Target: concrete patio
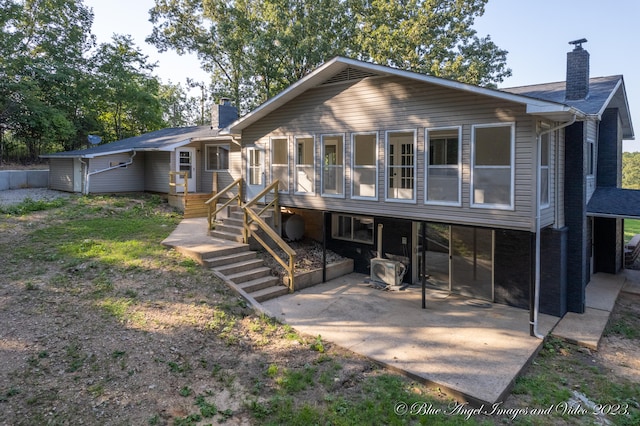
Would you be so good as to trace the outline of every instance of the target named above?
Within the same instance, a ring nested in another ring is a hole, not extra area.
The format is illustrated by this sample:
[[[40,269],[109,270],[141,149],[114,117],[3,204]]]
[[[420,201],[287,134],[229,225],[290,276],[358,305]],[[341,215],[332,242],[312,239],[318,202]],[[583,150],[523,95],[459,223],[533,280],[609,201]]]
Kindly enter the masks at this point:
[[[353,273],[325,283],[258,304],[251,296],[247,298],[257,309],[278,318],[303,333],[316,336],[363,355],[387,367],[439,388],[459,400],[475,404],[500,402],[505,399],[518,376],[542,347],[543,341],[529,334],[529,310],[479,301],[436,290],[428,290],[426,309],[421,309],[421,287],[412,285],[403,291],[383,291],[370,284],[367,276]],[[586,347],[596,349],[620,291],[640,293],[640,271],[625,271],[617,275],[595,274],[587,287],[586,302],[587,308],[584,314],[567,313],[562,319],[540,314],[538,332],[543,335],[551,334]],[[214,251],[228,242],[206,236],[206,221],[202,219],[185,219],[163,243],[186,253]],[[232,282],[228,284],[241,295],[248,296]]]

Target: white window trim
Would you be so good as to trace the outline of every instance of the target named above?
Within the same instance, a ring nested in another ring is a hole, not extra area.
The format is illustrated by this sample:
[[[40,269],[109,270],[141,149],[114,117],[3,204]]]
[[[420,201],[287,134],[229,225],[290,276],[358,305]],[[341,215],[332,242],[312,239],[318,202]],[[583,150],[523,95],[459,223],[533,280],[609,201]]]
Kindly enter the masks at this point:
[[[379,172],[378,156],[379,150],[379,137],[378,132],[358,132],[351,135],[351,198],[359,200],[378,200],[379,196],[378,194]],[[368,168],[363,166],[355,166],[355,140],[358,135],[373,135],[375,138],[375,146],[374,151],[375,165],[372,167],[375,167],[375,186],[374,190],[375,196],[370,197],[362,196],[354,196],[354,187],[355,183],[353,179],[355,167]]]
[[[275,151],[274,148],[274,140],[287,140],[287,164],[286,162],[288,180],[287,185],[287,190],[282,190],[278,189],[278,193],[287,194],[291,192],[290,185],[291,176],[290,159],[290,153],[289,136],[272,136],[269,141],[270,151],[270,173],[272,183],[274,178],[273,168],[274,164],[274,159],[273,159]]]
[[[515,122],[506,122],[502,123],[478,124],[472,125],[471,134],[471,158],[470,195],[470,206],[473,208],[502,210],[515,210],[515,206],[514,202],[515,198]],[[475,130],[478,128],[487,128],[489,127],[510,127],[510,204],[478,204],[474,203],[474,176],[476,165],[475,166],[476,135]]]
[[[219,143],[213,144],[205,144],[205,156],[204,160],[205,166],[205,171],[210,172],[214,172],[227,171],[231,169],[231,151],[229,143]],[[227,157],[228,164],[228,168],[224,169],[212,169],[208,168],[209,164],[208,163],[209,154],[208,151],[212,147],[216,147],[218,148],[222,147],[226,147],[228,154],[228,159]]]
[[[386,202],[417,204],[417,185],[418,181],[417,176],[417,160],[419,154],[417,148],[417,129],[396,129],[394,130],[389,130],[385,132],[385,159],[384,166],[385,170],[384,177],[385,175],[384,193]],[[388,198],[389,190],[389,178],[388,174],[389,168],[389,133],[413,133],[413,143],[414,155],[413,174],[414,178],[413,191],[413,199]]]
[[[294,140],[294,194],[304,196],[316,195],[317,191],[317,182],[316,175],[317,177],[316,160],[316,139],[314,135],[295,135]],[[298,161],[298,139],[311,139],[313,155],[313,164],[304,166],[312,166],[314,174],[313,177],[313,187],[312,191],[306,192],[301,192],[297,191],[298,185],[298,173],[297,169],[299,164]]]
[[[329,134],[324,134],[320,135],[321,143],[321,153],[320,158],[321,162],[320,167],[320,193],[322,197],[333,198],[337,198],[344,199],[345,197],[346,180],[345,151],[345,140],[346,138],[344,133],[331,133]],[[342,166],[344,177],[343,175],[341,193],[336,194],[326,193],[324,191],[324,164],[323,164],[325,153],[325,145],[324,141],[325,137],[342,137]]]
[[[437,205],[454,206],[458,207],[462,206],[462,126],[453,126],[449,127],[425,128],[424,148],[425,152],[424,189],[424,204]],[[450,130],[457,131],[458,135],[458,196],[458,201],[449,201],[429,200],[428,197],[429,173],[428,175],[429,167],[429,132],[442,131],[448,131]]]

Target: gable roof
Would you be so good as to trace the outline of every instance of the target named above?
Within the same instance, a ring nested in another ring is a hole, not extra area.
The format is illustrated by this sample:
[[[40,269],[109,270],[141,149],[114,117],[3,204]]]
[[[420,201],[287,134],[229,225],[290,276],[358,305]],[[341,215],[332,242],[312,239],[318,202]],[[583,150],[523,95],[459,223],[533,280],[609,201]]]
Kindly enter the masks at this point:
[[[589,78],[589,94],[586,99],[578,100],[565,100],[565,82],[558,82],[501,89],[507,92],[568,105],[599,119],[607,108],[619,108],[624,139],[633,139],[634,135],[623,76],[619,75],[614,76]]]
[[[581,119],[587,115],[573,106],[559,102],[512,93],[505,91],[486,88],[422,74],[356,60],[343,57],[335,57],[319,67],[315,70],[224,129],[221,133],[226,134],[237,134],[247,127],[308,90],[312,88],[341,81],[355,80],[373,76],[396,76],[463,91],[518,103],[526,105],[527,113],[546,117],[556,121],[568,121],[575,115]]]
[[[99,145],[85,149],[57,153],[41,155],[42,158],[89,158],[125,152],[138,151],[172,151],[177,148],[188,144],[195,140],[206,139],[212,139],[218,136],[219,132],[218,129],[212,129],[211,126],[195,126],[189,127],[166,128],[141,135],[116,141],[103,145]]]

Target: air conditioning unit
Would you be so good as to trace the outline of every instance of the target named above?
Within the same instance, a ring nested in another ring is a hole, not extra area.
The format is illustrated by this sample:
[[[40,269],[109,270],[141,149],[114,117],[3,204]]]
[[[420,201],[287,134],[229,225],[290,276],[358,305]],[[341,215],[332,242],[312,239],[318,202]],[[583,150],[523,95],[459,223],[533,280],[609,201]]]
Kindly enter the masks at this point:
[[[371,266],[370,270],[371,276],[371,281],[382,283],[392,286],[400,286],[405,273],[405,266],[400,262],[379,258],[373,258],[371,261]]]

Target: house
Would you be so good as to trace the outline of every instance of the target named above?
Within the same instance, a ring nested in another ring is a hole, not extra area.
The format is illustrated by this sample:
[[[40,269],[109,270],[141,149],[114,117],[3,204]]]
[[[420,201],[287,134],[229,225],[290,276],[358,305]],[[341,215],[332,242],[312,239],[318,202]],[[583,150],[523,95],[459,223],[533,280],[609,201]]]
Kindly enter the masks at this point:
[[[49,188],[64,191],[88,194],[145,191],[168,194],[170,190],[170,172],[187,172],[186,182],[183,181],[183,175],[177,174],[175,178],[179,194],[183,188],[188,193],[202,193],[209,194],[217,187],[223,188],[240,176],[240,144],[230,136],[220,135],[220,129],[237,119],[237,111],[226,98],[212,109],[212,125],[206,126],[168,128],[86,149],[49,154],[41,157],[49,159]]]
[[[246,201],[251,199],[269,183],[278,180],[279,205],[304,219],[305,235],[325,242],[328,248],[355,260],[355,270],[369,274],[375,255],[405,264],[404,283],[421,283],[423,276],[428,285],[472,298],[527,308],[557,316],[585,310],[585,289],[592,273],[617,273],[623,262],[622,219],[640,217],[640,204],[619,203],[619,198],[638,200],[638,192],[621,190],[621,142],[634,136],[622,75],[589,79],[589,55],[580,40],[567,55],[567,81],[505,90],[495,90],[340,57],[334,58],[220,132],[240,138]]]

